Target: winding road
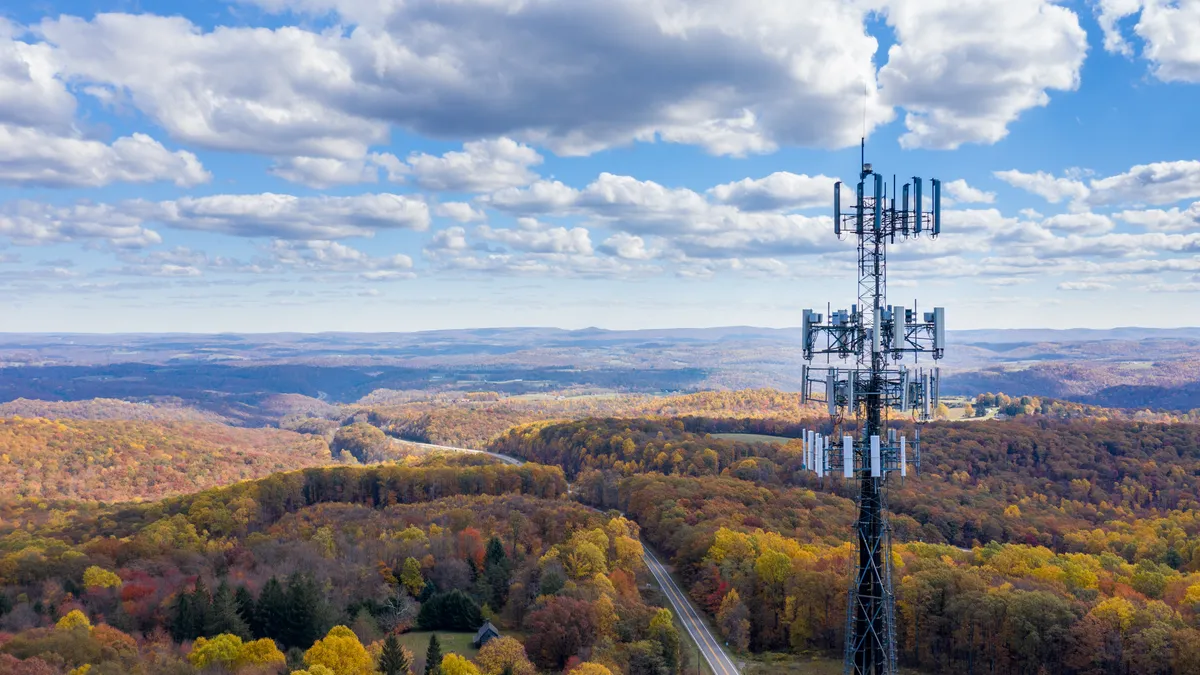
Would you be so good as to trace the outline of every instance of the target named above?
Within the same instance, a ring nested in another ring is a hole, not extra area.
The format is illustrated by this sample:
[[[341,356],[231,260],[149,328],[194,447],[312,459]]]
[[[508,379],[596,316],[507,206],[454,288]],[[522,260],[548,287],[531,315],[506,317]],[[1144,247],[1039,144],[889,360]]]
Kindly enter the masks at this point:
[[[643,559],[666,596],[679,619],[696,645],[714,675],[739,675],[739,670],[722,648],[718,638],[714,636],[686,595],[677,585],[669,572],[643,542]],[[430,449],[483,454],[493,457],[507,464],[516,465],[524,464],[523,460],[514,457],[479,450],[402,440],[401,442]]]

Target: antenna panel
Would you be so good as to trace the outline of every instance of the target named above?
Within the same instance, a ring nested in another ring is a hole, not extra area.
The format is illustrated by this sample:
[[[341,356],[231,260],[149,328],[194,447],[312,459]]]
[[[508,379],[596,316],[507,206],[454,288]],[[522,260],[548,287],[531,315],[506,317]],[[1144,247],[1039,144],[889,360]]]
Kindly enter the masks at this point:
[[[933,223],[932,235],[936,236],[940,234],[941,224],[941,181],[937,179],[932,179]]]
[[[834,225],[835,235],[841,237],[841,201],[840,197],[842,182],[837,180],[834,187]]]
[[[906,183],[903,187],[902,194],[901,225],[901,231],[906,237],[909,233],[909,197],[910,185]]]
[[[880,174],[874,174],[874,196],[873,223],[874,231],[879,232],[882,227],[882,219],[884,207],[883,200],[883,176]]]
[[[918,177],[913,177],[914,191],[914,228],[915,234],[920,235],[922,228],[922,180]]]

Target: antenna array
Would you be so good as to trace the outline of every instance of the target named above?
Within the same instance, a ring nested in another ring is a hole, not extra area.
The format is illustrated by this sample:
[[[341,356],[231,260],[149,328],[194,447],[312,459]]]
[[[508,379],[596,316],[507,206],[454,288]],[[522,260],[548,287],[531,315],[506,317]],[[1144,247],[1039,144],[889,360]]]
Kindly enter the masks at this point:
[[[888,244],[924,236],[937,237],[941,230],[941,181],[930,179],[930,210],[924,210],[923,180],[916,177],[904,185],[897,205],[895,183],[889,199],[884,178],[864,161],[852,210],[843,212],[840,181],[834,189],[834,229],[839,239],[852,236],[858,241],[858,302],[846,310],[828,311],[828,316],[804,309],[802,351],[807,362],[820,354],[846,362],[844,366],[803,366],[802,400],[826,402],[834,431],[828,438],[813,430],[804,433],[804,466],[822,478],[833,475],[860,482],[856,525],[857,551],[849,592],[844,670],[847,675],[895,675],[897,671],[891,563],[891,541],[886,496],[889,476],[906,477],[910,465],[920,470],[920,425],[932,418],[938,404],[939,368],[919,369],[914,364],[924,354],[938,361],[945,353],[945,328],[943,307],[920,315],[915,305],[911,308],[886,304],[886,253]],[[888,424],[892,415],[908,416],[917,424],[912,443]],[[857,434],[841,433],[844,424]],[[915,361],[912,369],[903,362],[910,357]]]

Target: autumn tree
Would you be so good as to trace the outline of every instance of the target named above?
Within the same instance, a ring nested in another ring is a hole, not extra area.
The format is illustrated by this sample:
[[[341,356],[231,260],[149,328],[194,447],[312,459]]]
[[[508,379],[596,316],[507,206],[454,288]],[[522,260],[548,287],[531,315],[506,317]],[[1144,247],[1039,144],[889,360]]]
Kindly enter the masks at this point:
[[[484,675],[501,675],[506,672],[512,675],[536,675],[537,670],[528,658],[525,648],[519,641],[510,637],[498,637],[490,640],[481,648],[475,659]]]
[[[555,595],[547,599],[541,607],[530,614],[527,623],[530,635],[526,642],[526,647],[533,662],[542,669],[561,670],[571,656],[592,645],[596,638],[596,629],[591,604],[585,601]]]
[[[420,595],[425,586],[425,580],[422,574],[420,563],[414,557],[407,557],[403,564],[400,578],[400,582],[414,598]]]
[[[370,655],[354,633],[346,626],[334,626],[325,637],[315,642],[304,654],[304,661],[310,668],[317,665],[326,667],[335,675],[371,675],[375,672],[373,660]]]
[[[441,675],[481,675],[479,669],[469,660],[457,654],[450,653],[446,655],[442,660],[440,669]]]

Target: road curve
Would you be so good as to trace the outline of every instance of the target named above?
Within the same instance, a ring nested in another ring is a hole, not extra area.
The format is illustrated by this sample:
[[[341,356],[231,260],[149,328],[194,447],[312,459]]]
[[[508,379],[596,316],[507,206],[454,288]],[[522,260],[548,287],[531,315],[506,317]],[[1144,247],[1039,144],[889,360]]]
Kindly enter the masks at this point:
[[[729,657],[722,649],[718,640],[711,632],[685,593],[678,587],[668,571],[643,543],[644,561],[664,592],[680,620],[705,659],[714,675],[738,675],[739,671]],[[517,465],[524,464],[523,460],[506,455],[471,449],[403,440],[402,442],[431,449],[439,450],[485,454],[508,464]]]
[[[520,465],[525,462],[517,458],[490,452],[472,449],[419,442],[401,439],[395,439],[401,443],[418,446],[429,449],[480,454],[484,454],[499,460],[504,463],[512,465]]]
[[[683,625],[690,635],[715,675],[738,675],[738,669],[721,647],[717,639],[708,628],[687,597],[676,584],[668,571],[648,549],[644,549],[644,558],[647,565],[663,590]]]

